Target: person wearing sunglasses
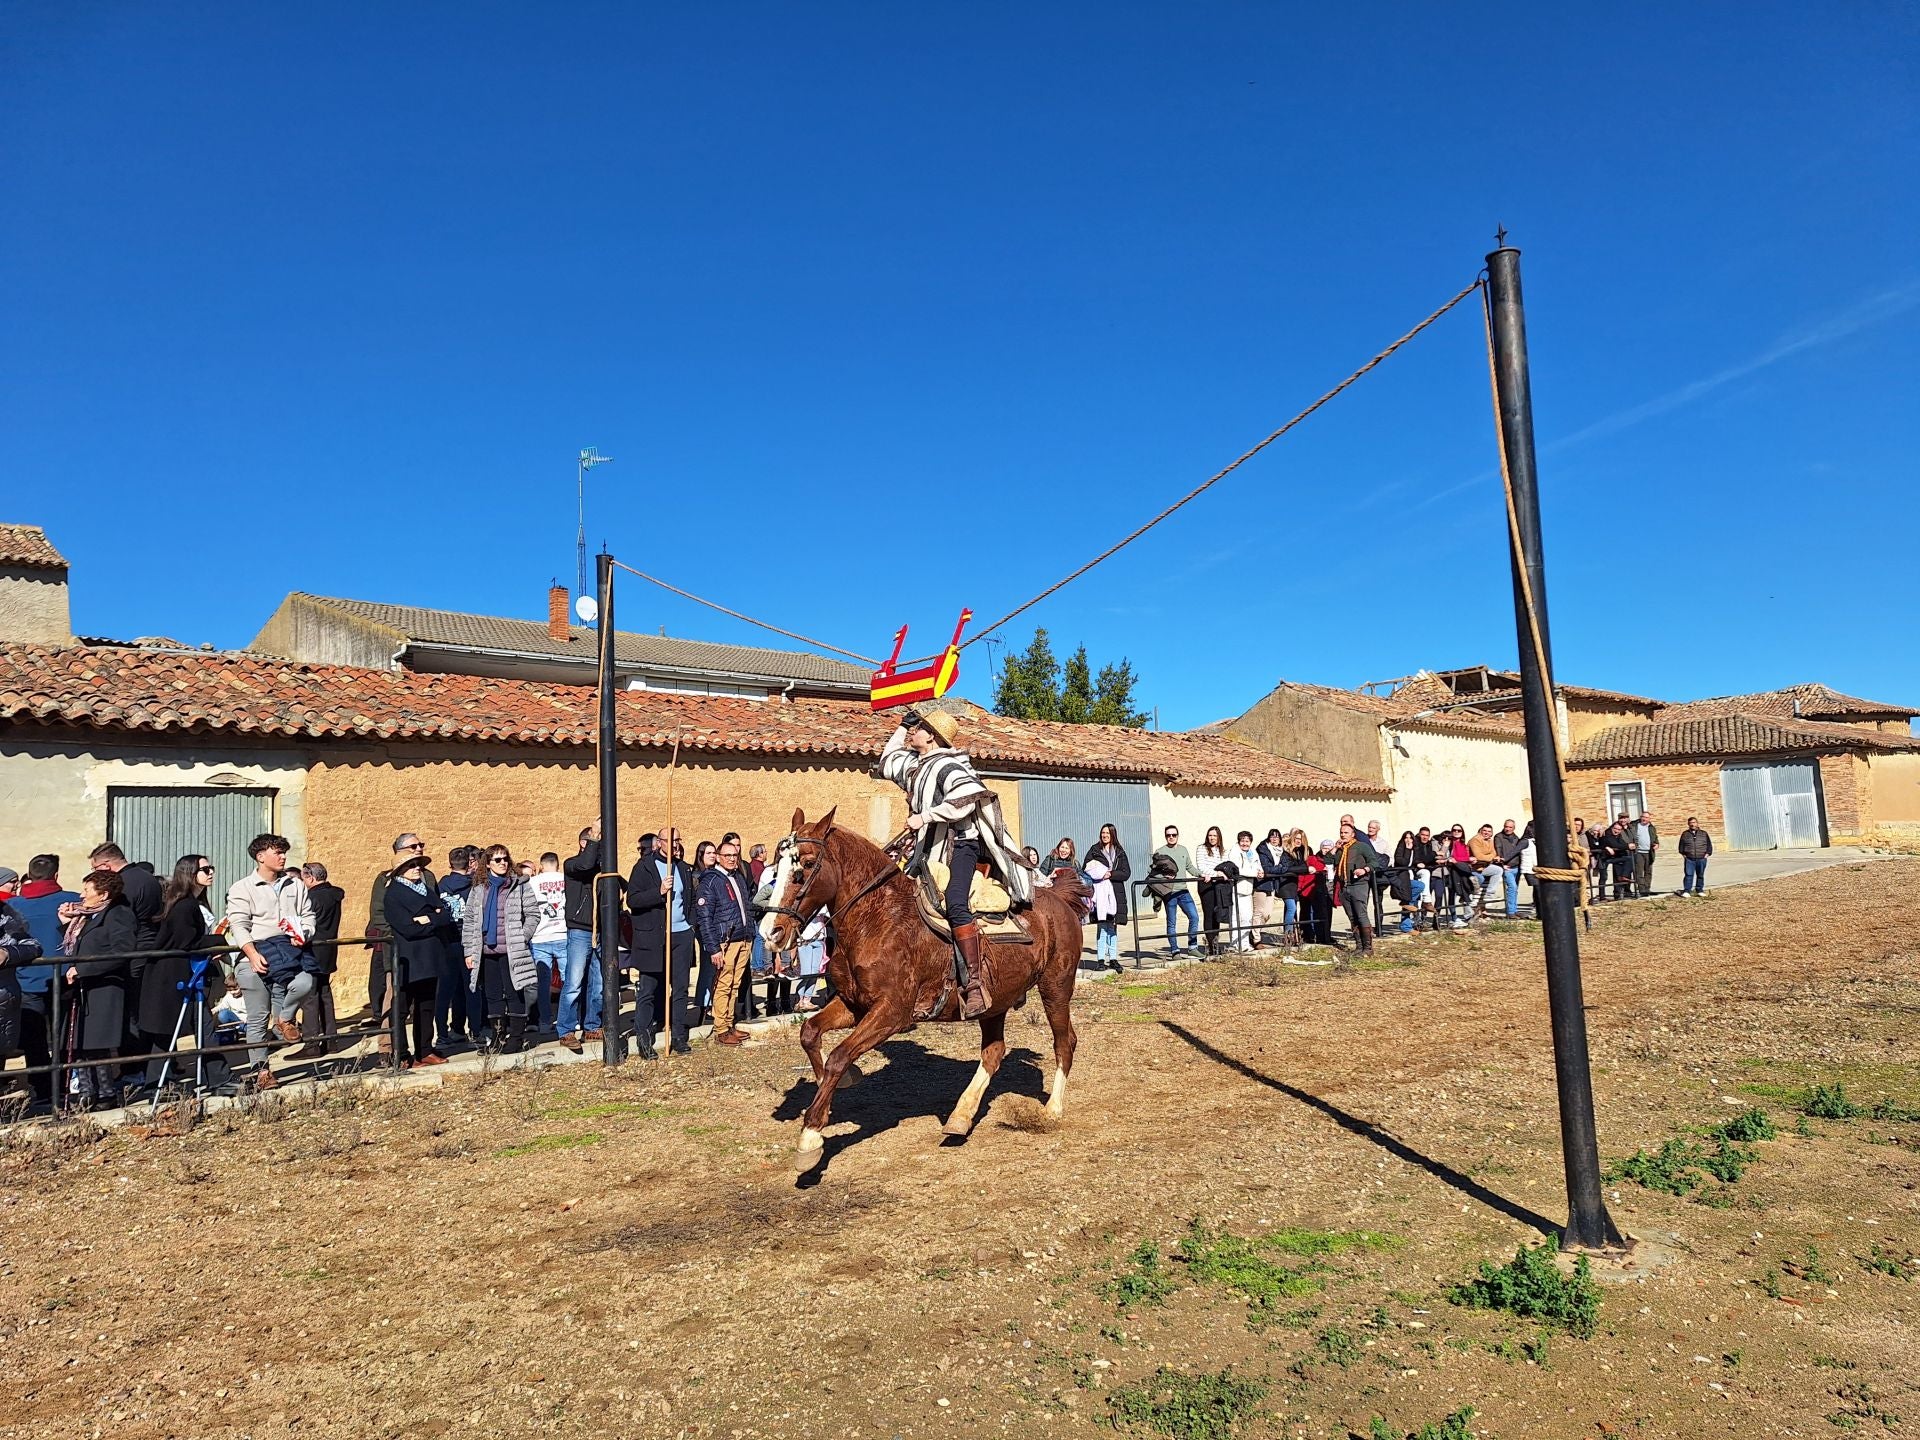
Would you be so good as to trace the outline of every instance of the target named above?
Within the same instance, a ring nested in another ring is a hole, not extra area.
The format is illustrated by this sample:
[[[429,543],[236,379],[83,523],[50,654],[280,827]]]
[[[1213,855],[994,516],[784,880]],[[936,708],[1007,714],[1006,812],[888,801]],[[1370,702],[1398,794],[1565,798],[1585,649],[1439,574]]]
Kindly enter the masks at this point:
[[[539,972],[530,947],[540,919],[537,896],[516,870],[510,851],[502,844],[485,847],[485,878],[476,882],[467,899],[461,923],[471,1005],[477,1005],[496,1036],[504,1033],[499,1052],[512,1055],[524,1049],[528,1018],[534,1008]]]

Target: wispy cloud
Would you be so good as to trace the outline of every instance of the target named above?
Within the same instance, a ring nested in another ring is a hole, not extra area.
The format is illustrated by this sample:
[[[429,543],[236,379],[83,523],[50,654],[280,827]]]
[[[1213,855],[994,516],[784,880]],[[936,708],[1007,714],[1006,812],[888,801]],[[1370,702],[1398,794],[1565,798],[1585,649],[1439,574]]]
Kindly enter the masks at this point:
[[[1707,376],[1593,422],[1542,447],[1545,452],[1555,452],[1598,437],[1614,433],[1689,404],[1710,393],[1803,352],[1829,345],[1896,316],[1920,304],[1920,282],[1912,282],[1865,298],[1821,321],[1784,335],[1753,356]]]
[[[1613,434],[1654,417],[1679,409],[1710,393],[1803,352],[1831,344],[1898,316],[1920,304],[1920,280],[1871,295],[1820,321],[1785,334],[1754,356],[1539,445],[1540,454],[1554,454],[1602,436]],[[1430,492],[1396,511],[1402,516],[1428,508],[1462,492],[1478,488],[1499,477],[1499,471],[1491,467],[1441,490]]]

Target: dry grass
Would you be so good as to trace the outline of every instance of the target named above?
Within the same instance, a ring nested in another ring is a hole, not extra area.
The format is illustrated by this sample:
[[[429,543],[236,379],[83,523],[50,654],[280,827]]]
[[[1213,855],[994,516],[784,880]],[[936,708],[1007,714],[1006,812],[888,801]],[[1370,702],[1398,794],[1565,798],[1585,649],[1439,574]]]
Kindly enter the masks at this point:
[[[1584,951],[1603,1158],[1612,1160],[1762,1104],[1782,1130],[1712,1205],[1620,1184],[1613,1211],[1627,1228],[1671,1236],[1678,1261],[1638,1287],[1606,1292],[1595,1338],[1579,1342],[1443,1298],[1480,1260],[1505,1261],[1564,1210],[1537,938],[1524,932],[1388,940],[1381,969],[1338,974],[1252,961],[1194,968],[1162,986],[1086,984],[1076,1005],[1081,1048],[1065,1124],[1040,1123],[1050,1050],[1030,1004],[972,1138],[944,1144],[938,1125],[975,1066],[965,1030],[929,1026],[884,1046],[838,1103],[819,1183],[796,1188],[790,1153],[811,1084],[794,1041],[621,1071],[497,1072],[402,1097],[355,1085],[272,1095],[172,1133],[103,1135],[91,1127],[0,1149],[0,1334],[9,1361],[0,1432],[27,1437],[574,1436],[1095,1435],[1114,1389],[1160,1372],[1245,1375],[1269,1387],[1246,1437],[1405,1433],[1470,1403],[1476,1431],[1504,1437],[1812,1435],[1920,1423],[1910,1357],[1920,1286],[1896,1273],[1920,1248],[1914,1123],[1815,1121],[1796,1134],[1788,1096],[1813,1083],[1843,1083],[1857,1101],[1920,1105],[1912,1048],[1920,968],[1901,906],[1920,864],[1896,861],[1602,913]],[[1300,1274],[1260,1306],[1179,1253],[1191,1219]],[[1111,1279],[1156,1254],[1155,1302],[1116,1307]],[[1382,1241],[1301,1259],[1288,1237],[1362,1232]]]

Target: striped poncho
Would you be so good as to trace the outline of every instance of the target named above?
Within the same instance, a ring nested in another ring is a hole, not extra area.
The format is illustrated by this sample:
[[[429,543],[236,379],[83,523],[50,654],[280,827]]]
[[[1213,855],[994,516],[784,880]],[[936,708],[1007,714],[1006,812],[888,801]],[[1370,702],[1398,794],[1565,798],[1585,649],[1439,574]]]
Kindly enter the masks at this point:
[[[954,839],[972,839],[980,846],[983,856],[1019,906],[1032,904],[1033,876],[1005,824],[998,801],[973,770],[969,757],[962,751],[943,747],[918,756],[907,745],[904,725],[890,736],[881,756],[880,773],[906,791],[910,813],[928,816],[931,822],[919,830],[913,868],[917,874],[930,854],[948,860]]]

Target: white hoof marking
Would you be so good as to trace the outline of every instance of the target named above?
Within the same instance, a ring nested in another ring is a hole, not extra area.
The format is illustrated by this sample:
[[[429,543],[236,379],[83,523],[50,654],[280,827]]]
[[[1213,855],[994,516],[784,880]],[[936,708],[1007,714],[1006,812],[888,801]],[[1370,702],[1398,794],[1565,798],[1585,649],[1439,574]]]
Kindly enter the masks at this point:
[[[1049,1114],[1057,1119],[1063,1116],[1068,1085],[1068,1073],[1062,1069],[1057,1069],[1049,1091],[1049,1098],[1046,1108]]]

